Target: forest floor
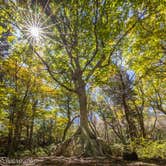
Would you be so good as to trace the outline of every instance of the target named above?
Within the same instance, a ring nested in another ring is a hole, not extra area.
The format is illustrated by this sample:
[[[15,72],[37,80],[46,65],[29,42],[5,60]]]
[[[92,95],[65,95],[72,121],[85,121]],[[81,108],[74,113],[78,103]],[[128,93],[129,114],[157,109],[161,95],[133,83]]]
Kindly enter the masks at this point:
[[[44,166],[48,165],[53,166],[166,166],[166,160],[152,159],[133,161],[125,161],[120,158],[114,158],[110,159],[102,158],[77,158],[73,157],[69,158],[61,157],[48,157],[50,158],[40,159],[43,161],[37,161],[35,164],[39,166]]]
[[[28,158],[20,160],[23,163],[17,163],[16,165],[31,166],[166,166],[166,160],[156,159],[147,159],[135,161],[125,161],[120,158],[113,158],[109,159],[105,158],[83,158],[69,157],[71,158],[60,156],[62,157],[48,156],[50,157],[46,157]],[[3,162],[0,166],[6,166],[15,165],[14,163],[7,164],[7,162],[5,165],[5,161],[4,159]],[[5,160],[8,161],[11,161],[9,160]]]

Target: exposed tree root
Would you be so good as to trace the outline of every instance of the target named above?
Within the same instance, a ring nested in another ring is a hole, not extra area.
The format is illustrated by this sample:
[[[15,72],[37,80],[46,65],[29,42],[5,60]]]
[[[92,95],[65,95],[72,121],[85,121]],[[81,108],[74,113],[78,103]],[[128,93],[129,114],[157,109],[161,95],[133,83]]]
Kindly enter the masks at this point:
[[[79,127],[75,133],[74,132],[73,136],[61,143],[57,146],[55,153],[56,156],[62,156],[60,155],[67,156],[73,156],[73,155],[81,157],[87,157],[94,156],[92,157],[99,156],[105,156],[110,157],[111,155],[111,150],[108,144],[106,144],[103,140],[99,139],[95,134],[93,134],[90,130],[88,134],[88,132],[84,130]]]

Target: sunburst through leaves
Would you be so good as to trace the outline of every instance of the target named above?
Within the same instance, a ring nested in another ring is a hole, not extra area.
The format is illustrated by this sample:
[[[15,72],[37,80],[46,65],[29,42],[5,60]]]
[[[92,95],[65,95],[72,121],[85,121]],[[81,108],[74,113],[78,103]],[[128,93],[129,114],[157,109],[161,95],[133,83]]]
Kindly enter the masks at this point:
[[[33,8],[23,9],[20,12],[19,10],[19,15],[21,15],[20,28],[24,35],[24,36],[31,44],[36,45],[43,44],[45,40],[46,39],[47,39],[52,32],[51,33],[51,28],[52,28],[54,24],[49,24],[49,20],[50,16],[48,17],[47,18],[43,12],[42,14],[42,11],[37,9],[37,5],[36,3],[34,11]]]

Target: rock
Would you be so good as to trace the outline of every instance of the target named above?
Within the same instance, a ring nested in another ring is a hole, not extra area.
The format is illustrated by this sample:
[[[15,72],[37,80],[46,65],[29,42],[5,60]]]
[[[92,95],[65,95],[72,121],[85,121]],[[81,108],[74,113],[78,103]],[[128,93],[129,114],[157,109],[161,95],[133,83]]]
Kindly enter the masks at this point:
[[[138,156],[136,152],[124,152],[123,155],[123,159],[129,161],[134,161],[138,160]]]

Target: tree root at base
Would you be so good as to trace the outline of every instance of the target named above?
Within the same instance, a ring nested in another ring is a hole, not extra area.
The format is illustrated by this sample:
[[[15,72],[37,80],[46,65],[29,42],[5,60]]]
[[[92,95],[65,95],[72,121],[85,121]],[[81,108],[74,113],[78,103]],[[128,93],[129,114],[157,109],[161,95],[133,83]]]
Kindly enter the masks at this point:
[[[61,143],[57,146],[55,153],[56,156],[70,156],[87,157],[91,157],[104,156],[108,158],[112,157],[111,156],[111,149],[107,143],[106,143],[102,140],[97,138],[95,135],[91,134],[83,134],[81,128],[79,127],[75,133],[74,132],[73,136]]]

